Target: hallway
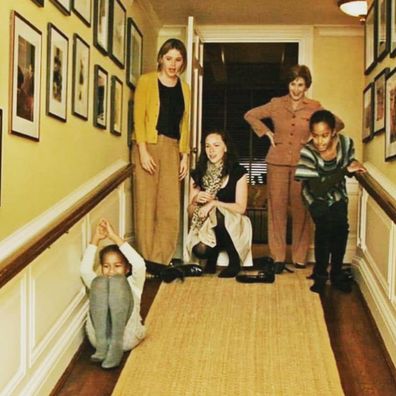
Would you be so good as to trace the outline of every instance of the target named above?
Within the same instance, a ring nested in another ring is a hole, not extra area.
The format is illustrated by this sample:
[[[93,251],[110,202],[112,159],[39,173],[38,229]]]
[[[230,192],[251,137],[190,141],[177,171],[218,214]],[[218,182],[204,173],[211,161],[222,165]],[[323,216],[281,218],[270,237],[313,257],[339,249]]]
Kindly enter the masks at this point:
[[[396,391],[396,371],[392,364],[380,338],[378,332],[357,285],[355,285],[351,295],[345,295],[329,287],[321,299],[327,326],[343,389],[346,396],[393,396]],[[106,371],[90,362],[89,357],[92,352],[92,347],[85,342],[80,350],[79,355],[65,374],[50,396],[110,396],[122,369]],[[158,280],[147,279],[143,295],[142,310],[145,318],[159,286]],[[286,366],[280,375],[288,376],[288,369]],[[271,285],[260,285],[264,288],[271,288]],[[285,274],[281,277],[293,276]],[[250,394],[248,388],[246,394]]]

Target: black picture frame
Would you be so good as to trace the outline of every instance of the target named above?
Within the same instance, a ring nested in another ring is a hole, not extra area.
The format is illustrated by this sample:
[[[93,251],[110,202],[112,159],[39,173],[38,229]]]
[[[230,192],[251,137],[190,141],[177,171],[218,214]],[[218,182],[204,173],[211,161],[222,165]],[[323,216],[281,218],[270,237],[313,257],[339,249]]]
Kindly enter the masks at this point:
[[[129,99],[128,104],[128,120],[127,139],[127,143],[129,148],[132,148],[133,143],[132,139],[134,127],[134,101],[133,99]]]
[[[73,36],[73,62],[72,85],[72,113],[79,118],[86,120],[88,119],[89,101],[89,82],[90,60],[90,47],[76,32]]]
[[[376,42],[375,31],[375,3],[373,3],[368,10],[366,18],[364,27],[365,47],[365,75],[369,74],[376,65],[376,50],[375,46]]]
[[[96,64],[94,67],[94,100],[93,105],[94,115],[93,122],[94,126],[101,129],[107,129],[108,111],[108,103],[107,99],[108,95],[108,75],[107,71],[100,66]]]
[[[110,113],[111,111],[110,118],[110,130],[112,134],[120,136],[122,133],[122,126],[123,104],[123,83],[118,77],[113,75],[111,78],[111,100]]]
[[[384,59],[389,52],[389,25],[390,27],[389,18],[389,4],[388,0],[376,0],[374,4],[375,4],[375,39],[376,59],[377,63]]]
[[[89,27],[91,26],[92,14],[92,0],[73,0],[72,3],[72,9],[75,14]]]
[[[51,0],[52,3],[64,14],[68,16],[71,15],[72,5],[72,0]]]
[[[380,133],[385,130],[385,123],[386,119],[385,114],[386,82],[386,78],[390,70],[389,68],[385,68],[374,78],[374,90],[373,94],[374,96],[373,103],[374,107],[373,118],[373,134],[375,135]]]
[[[385,112],[386,116],[385,139],[385,161],[389,161],[396,158],[396,67],[387,75],[386,84],[386,110]]]
[[[42,67],[42,33],[26,19],[14,10],[11,15],[11,38],[10,42],[11,46],[10,56],[11,62],[11,71],[10,112],[9,122],[10,124],[10,132],[39,142],[40,134],[41,73]]]
[[[396,0],[391,0],[389,10],[390,8],[389,15],[389,32],[390,52],[390,56],[395,58],[396,54]]]
[[[124,6],[120,0],[110,0],[110,10],[109,17],[110,15],[109,26],[109,55],[111,58],[120,68],[124,69],[125,59],[125,41],[126,19],[126,10]]]
[[[54,117],[61,121],[67,122],[68,82],[69,48],[69,40],[67,36],[59,30],[56,26],[51,23],[47,25],[47,71],[46,104],[46,109],[47,115]]]
[[[128,18],[127,25],[127,44],[126,81],[128,86],[133,89],[135,88],[138,80],[142,72],[142,68],[143,42],[143,36],[141,32],[137,26],[134,22],[132,18]]]
[[[363,111],[362,134],[362,141],[366,143],[372,139],[373,135],[373,104],[374,96],[373,83],[369,83],[363,92]]]
[[[93,31],[93,42],[95,47],[104,55],[108,55],[109,37],[109,23],[110,1],[108,0],[94,0],[94,8]]]

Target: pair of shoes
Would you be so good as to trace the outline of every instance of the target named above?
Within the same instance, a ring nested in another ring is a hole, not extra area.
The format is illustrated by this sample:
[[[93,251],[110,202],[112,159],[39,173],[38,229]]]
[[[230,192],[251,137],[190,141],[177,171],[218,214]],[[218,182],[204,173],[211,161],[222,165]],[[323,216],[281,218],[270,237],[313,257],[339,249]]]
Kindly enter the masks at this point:
[[[184,264],[182,265],[178,265],[173,267],[178,269],[178,270],[182,271],[185,277],[195,277],[200,276],[203,274],[203,270],[202,267],[196,264]]]
[[[267,273],[264,271],[260,271],[255,275],[251,275],[241,274],[236,276],[236,281],[237,281],[241,283],[273,283],[275,280],[275,276],[276,275]]]
[[[167,283],[169,283],[177,279],[179,279],[184,282],[185,273],[184,275],[183,271],[176,267],[170,266],[166,266],[168,267],[160,271],[159,275],[158,275],[161,280]]]
[[[159,276],[161,271],[169,267],[168,265],[163,264],[155,262],[149,261],[150,260],[145,260],[146,267],[147,271],[149,274]]]
[[[296,262],[295,264],[294,262],[294,267],[297,269],[304,269],[306,268],[306,264],[304,263],[300,263]]]

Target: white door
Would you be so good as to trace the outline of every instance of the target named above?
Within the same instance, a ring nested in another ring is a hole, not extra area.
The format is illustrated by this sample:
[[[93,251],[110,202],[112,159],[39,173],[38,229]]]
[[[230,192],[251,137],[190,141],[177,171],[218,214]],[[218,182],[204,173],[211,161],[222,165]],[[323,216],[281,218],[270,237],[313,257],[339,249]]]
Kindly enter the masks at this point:
[[[203,72],[203,44],[197,30],[194,25],[194,18],[190,16],[188,20],[186,44],[188,62],[186,72],[186,80],[191,89],[191,117],[190,121],[191,135],[190,169],[195,168],[200,150],[200,144],[202,132],[202,94]],[[187,177],[184,184],[183,211],[183,247],[187,237],[189,224],[187,212],[190,179]],[[183,257],[185,261],[188,258]]]

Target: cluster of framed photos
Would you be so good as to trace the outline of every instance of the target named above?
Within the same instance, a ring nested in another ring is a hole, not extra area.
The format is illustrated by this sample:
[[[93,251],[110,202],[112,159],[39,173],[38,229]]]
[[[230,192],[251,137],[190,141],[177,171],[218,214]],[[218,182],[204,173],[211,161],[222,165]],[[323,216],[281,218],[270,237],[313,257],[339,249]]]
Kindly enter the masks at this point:
[[[131,18],[126,18],[126,10],[120,0],[50,0],[66,15],[70,15],[72,11],[89,27],[93,21],[93,42],[103,55],[107,55],[121,68],[126,67],[125,82],[133,90],[142,70],[142,54],[143,36]],[[40,118],[42,33],[26,19],[14,10],[12,14],[11,51],[11,77],[12,83],[11,98],[12,108],[10,120],[10,132],[39,141],[40,133],[39,119]],[[51,23],[47,25],[46,107],[47,114],[63,122],[67,122],[69,46],[69,38]],[[93,123],[96,127],[106,129],[109,121],[111,132],[117,135],[122,133],[122,112],[123,82],[115,76],[111,76],[109,89],[108,73],[100,65],[94,65]],[[73,36],[72,69],[72,97],[71,104],[72,114],[87,121],[89,108],[90,52],[90,45],[75,32]],[[44,8],[44,0],[31,0],[38,5]],[[107,108],[108,91],[111,96],[110,112]],[[91,16],[92,5],[94,12]]]
[[[389,160],[396,157],[396,68],[391,71],[385,67],[363,91],[363,129],[362,138],[364,142],[368,142],[376,135],[385,131],[385,160]],[[396,0],[374,0],[368,11],[365,24],[365,74],[369,74],[389,53],[391,58],[396,56]]]

